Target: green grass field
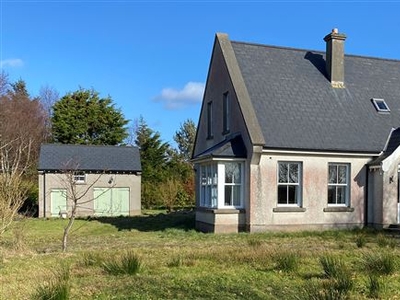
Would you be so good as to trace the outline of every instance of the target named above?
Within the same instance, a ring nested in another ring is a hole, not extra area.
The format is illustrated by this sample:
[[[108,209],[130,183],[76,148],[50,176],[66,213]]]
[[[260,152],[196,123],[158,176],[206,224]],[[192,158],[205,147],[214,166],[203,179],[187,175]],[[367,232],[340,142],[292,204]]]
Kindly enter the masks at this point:
[[[77,220],[70,235],[68,253],[61,253],[62,230],[67,221],[56,219],[51,220],[25,219],[15,222],[13,228],[0,239],[1,258],[0,263],[0,299],[49,299],[52,292],[61,286],[61,292],[52,299],[400,299],[400,240],[371,230],[282,233],[232,234],[219,235],[198,233],[194,229],[194,215],[191,211],[170,214],[150,212],[138,217],[126,217]]]

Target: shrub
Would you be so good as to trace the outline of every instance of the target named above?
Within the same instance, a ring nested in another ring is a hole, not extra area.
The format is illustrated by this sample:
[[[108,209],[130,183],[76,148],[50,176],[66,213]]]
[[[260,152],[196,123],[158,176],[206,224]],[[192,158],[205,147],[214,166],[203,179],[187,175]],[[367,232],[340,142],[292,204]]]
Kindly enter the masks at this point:
[[[129,251],[119,258],[112,258],[108,261],[107,262],[103,262],[103,269],[108,273],[114,275],[120,275],[125,274],[132,275],[137,274],[140,270],[141,266],[141,262],[138,256],[134,253],[130,251]]]

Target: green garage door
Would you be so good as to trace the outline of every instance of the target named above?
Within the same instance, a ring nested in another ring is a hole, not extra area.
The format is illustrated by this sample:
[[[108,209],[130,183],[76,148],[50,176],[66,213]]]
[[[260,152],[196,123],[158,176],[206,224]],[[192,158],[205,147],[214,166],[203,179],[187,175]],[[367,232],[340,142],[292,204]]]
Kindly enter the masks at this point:
[[[130,194],[129,192],[129,188],[94,188],[94,214],[98,216],[110,216],[129,215],[129,198]]]
[[[67,211],[67,203],[66,190],[64,189],[54,189],[52,190],[51,191],[51,215],[52,217],[56,217],[60,216],[60,211]]]

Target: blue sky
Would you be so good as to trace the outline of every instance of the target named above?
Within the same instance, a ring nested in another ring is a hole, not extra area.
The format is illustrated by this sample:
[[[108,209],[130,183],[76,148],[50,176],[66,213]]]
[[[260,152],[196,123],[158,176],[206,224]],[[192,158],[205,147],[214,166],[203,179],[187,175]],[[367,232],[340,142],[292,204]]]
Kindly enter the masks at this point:
[[[187,118],[197,123],[199,116],[203,90],[207,76],[215,32],[226,32],[231,40],[325,51],[324,36],[335,27],[348,36],[345,47],[346,54],[352,54],[396,59],[400,59],[400,1],[136,1],[132,0],[118,1],[36,1],[0,0],[0,65],[12,81],[24,79],[31,95],[37,96],[41,87],[50,86],[57,90],[61,96],[80,87],[95,89],[102,96],[111,96],[116,106],[121,109],[126,118],[133,121],[142,115],[151,128],[160,132],[164,141],[173,142],[173,135]]]

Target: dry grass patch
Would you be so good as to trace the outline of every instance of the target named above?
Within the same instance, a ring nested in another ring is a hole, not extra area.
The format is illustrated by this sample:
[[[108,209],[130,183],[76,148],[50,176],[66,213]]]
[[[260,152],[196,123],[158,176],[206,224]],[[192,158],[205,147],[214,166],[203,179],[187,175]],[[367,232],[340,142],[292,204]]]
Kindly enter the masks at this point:
[[[0,270],[0,299],[26,299],[35,294],[40,285],[50,279],[63,262],[69,265],[69,299],[266,299],[323,299],[313,297],[315,291],[322,291],[326,299],[338,293],[350,299],[366,299],[373,294],[384,299],[396,298],[400,289],[400,275],[397,267],[388,275],[377,275],[385,278],[386,288],[382,288],[375,279],[367,280],[371,270],[364,267],[365,255],[372,256],[387,250],[393,254],[393,265],[398,266],[400,251],[398,247],[379,247],[376,233],[365,231],[332,231],[322,232],[233,234],[219,235],[198,233],[189,227],[189,214],[162,215],[140,217],[90,220],[77,220],[76,231],[71,233],[70,252],[65,255],[61,253],[61,241],[63,220],[28,220],[23,235],[24,247],[17,247],[10,231],[0,243],[3,259]],[[132,254],[131,258],[139,258],[140,271],[133,276],[120,271],[118,277],[104,269],[104,265],[112,262],[119,268],[124,265],[130,265],[135,259],[123,259],[127,253],[127,248]],[[335,272],[341,275],[327,276],[319,258],[328,255],[338,258],[342,262]],[[368,245],[359,249],[355,242],[358,234],[364,234]]]

